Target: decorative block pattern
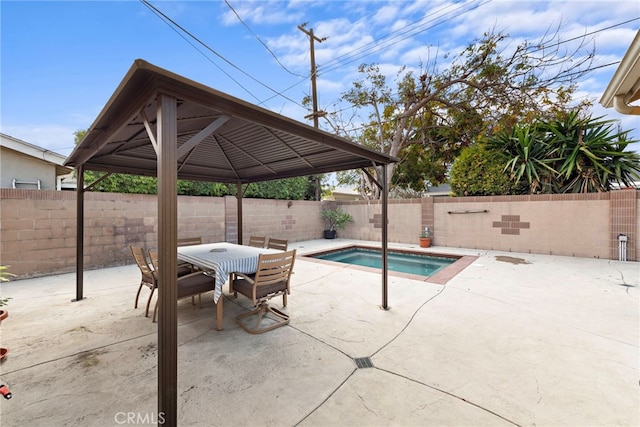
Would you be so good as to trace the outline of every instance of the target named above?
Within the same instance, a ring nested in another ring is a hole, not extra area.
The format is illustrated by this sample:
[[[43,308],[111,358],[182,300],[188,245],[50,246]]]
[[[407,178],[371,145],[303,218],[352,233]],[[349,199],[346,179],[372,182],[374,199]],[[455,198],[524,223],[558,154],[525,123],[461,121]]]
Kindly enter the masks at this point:
[[[382,214],[373,214],[373,217],[369,219],[369,223],[373,224],[374,229],[381,229],[382,227]]]
[[[293,217],[293,215],[285,215],[285,219],[281,221],[281,225],[283,225],[284,226],[286,230],[293,229],[293,227],[296,223],[296,221]]]
[[[494,221],[492,226],[495,228],[501,228],[501,234],[506,235],[520,235],[520,229],[530,229],[530,222],[520,222],[520,215],[501,215],[501,221]]]

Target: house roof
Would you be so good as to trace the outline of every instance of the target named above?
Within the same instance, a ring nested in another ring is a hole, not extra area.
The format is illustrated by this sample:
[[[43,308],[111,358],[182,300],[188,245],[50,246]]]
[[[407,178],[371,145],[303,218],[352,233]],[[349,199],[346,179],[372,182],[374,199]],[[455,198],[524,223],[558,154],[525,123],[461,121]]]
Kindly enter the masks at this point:
[[[631,103],[640,99],[640,32],[639,30],[621,61],[608,86],[600,99],[600,103],[606,108],[615,107],[620,113],[640,115],[640,107],[629,105]]]
[[[71,168],[63,166],[65,160],[65,156],[35,145],[5,134],[0,133],[0,146],[7,148],[25,155],[33,157],[42,161],[56,166],[56,175],[58,176],[67,174],[71,172]]]
[[[133,65],[81,142],[70,155],[65,164],[74,167],[84,165],[85,169],[153,176],[157,174],[155,143],[149,135],[157,135],[157,95],[162,94],[177,98],[178,178],[192,180],[243,183],[330,172],[393,163],[396,159],[233,97],[138,59]]]

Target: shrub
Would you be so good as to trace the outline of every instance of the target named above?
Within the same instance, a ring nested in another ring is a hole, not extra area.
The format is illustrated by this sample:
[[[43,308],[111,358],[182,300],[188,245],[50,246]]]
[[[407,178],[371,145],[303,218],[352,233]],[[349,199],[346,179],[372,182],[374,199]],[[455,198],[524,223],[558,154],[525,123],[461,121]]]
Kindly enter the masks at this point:
[[[480,196],[513,194],[517,191],[504,168],[509,159],[506,155],[496,150],[490,149],[480,143],[464,149],[452,165],[450,176],[450,183],[452,191],[455,196]]]

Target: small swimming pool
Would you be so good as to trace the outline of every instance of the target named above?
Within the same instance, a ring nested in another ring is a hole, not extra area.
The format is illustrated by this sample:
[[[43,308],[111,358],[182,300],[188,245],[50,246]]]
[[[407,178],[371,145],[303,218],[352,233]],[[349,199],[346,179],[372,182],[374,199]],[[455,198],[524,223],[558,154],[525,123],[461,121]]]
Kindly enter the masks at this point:
[[[424,276],[431,276],[440,270],[456,262],[460,258],[454,257],[432,256],[424,254],[401,251],[388,250],[388,269],[393,271]],[[366,248],[358,246],[329,252],[311,255],[314,258],[381,269],[382,267],[382,255],[380,249]]]

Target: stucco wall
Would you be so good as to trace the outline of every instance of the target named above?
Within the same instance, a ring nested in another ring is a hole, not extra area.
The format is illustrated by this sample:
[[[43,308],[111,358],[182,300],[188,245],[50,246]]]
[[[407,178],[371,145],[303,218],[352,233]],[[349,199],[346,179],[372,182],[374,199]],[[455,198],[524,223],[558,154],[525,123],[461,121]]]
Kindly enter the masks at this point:
[[[52,190],[56,190],[56,170],[55,165],[46,163],[36,158],[22,154],[10,149],[0,147],[0,187],[12,188],[12,179],[23,181],[34,182],[39,179],[41,182],[41,189]],[[19,184],[16,188],[24,188],[33,189],[38,187],[31,185]]]

